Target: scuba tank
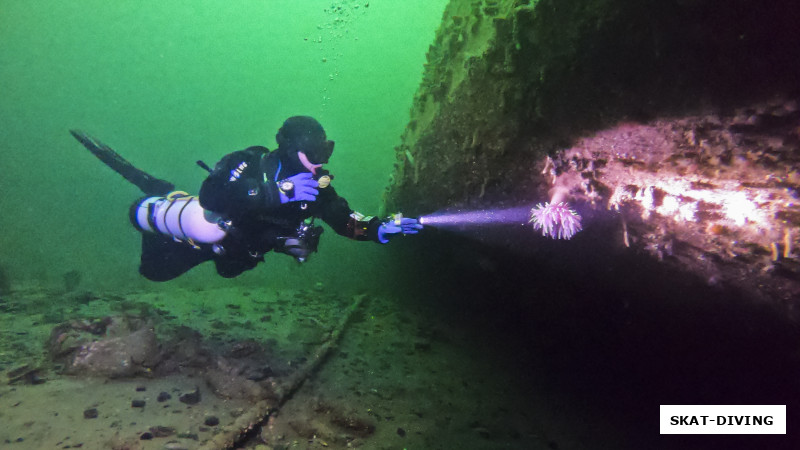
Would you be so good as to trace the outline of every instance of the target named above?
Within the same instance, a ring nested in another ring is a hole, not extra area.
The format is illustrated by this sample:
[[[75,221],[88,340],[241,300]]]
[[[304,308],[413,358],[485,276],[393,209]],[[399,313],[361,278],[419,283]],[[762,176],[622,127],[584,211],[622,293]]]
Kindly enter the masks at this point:
[[[197,197],[180,191],[170,192],[166,197],[158,196],[142,198],[131,206],[130,219],[133,224],[139,231],[167,235],[178,241],[186,242],[194,246],[199,243],[210,244],[218,243],[226,236],[227,224],[219,216],[202,208]]]

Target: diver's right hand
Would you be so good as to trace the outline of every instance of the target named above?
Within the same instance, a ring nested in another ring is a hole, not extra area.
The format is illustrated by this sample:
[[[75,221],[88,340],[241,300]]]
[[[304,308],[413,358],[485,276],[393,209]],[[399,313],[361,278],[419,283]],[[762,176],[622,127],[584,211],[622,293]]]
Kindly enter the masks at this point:
[[[300,201],[314,201],[319,193],[318,189],[318,182],[313,179],[313,174],[309,172],[303,172],[282,180],[277,183],[279,190],[281,204]]]
[[[378,239],[380,243],[388,243],[390,237],[400,235],[417,234],[423,227],[416,218],[404,218],[397,220],[390,218],[381,224],[378,229]]]

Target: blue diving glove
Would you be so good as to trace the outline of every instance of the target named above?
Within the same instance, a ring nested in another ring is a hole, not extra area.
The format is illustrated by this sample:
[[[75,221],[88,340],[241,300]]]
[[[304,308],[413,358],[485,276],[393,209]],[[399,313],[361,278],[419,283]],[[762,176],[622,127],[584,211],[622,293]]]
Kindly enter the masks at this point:
[[[314,201],[319,193],[318,189],[318,182],[313,179],[313,174],[309,172],[303,172],[280,181],[277,183],[280,195],[280,203],[283,204],[290,202],[305,201]]]
[[[378,231],[378,239],[381,243],[385,243],[389,242],[389,238],[394,235],[401,234],[417,234],[423,227],[416,218],[404,218],[398,215],[396,218],[390,218],[379,226]]]

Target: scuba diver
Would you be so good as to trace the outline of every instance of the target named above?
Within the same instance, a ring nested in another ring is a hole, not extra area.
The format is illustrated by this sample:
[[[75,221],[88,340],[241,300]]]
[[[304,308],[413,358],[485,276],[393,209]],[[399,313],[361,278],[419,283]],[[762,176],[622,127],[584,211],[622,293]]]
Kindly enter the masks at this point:
[[[273,151],[261,146],[255,146],[226,155],[211,169],[201,161],[196,162],[209,172],[200,189],[199,197],[175,190],[173,184],[156,178],[136,168],[106,145],[80,131],[70,130],[71,134],[102,161],[140,189],[146,196],[133,204],[130,210],[131,221],[142,233],[141,275],[152,281],[167,281],[175,278],[203,262],[214,261],[218,273],[225,278],[235,277],[261,263],[268,251],[284,252],[302,263],[316,250],[323,228],[314,222],[320,218],[338,234],[355,240],[387,243],[392,236],[418,233],[423,227],[416,218],[405,218],[398,214],[386,219],[363,215],[351,209],[346,200],[337,194],[331,183],[333,176],[323,168],[333,153],[334,141],[328,140],[321,124],[310,116],[294,116],[285,121],[275,137],[279,147]]]

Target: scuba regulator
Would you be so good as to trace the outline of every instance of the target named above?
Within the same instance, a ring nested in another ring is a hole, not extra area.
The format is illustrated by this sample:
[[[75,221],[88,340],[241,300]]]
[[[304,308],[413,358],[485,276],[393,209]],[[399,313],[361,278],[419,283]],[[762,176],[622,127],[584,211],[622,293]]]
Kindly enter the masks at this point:
[[[276,238],[278,242],[274,250],[276,251],[287,254],[293,257],[300,263],[305,262],[311,254],[317,252],[321,234],[325,230],[320,226],[315,226],[313,217],[302,222],[298,227],[293,236],[281,237]]]
[[[298,262],[302,263],[306,261],[311,254],[317,252],[321,235],[324,231],[323,227],[314,225],[314,217],[302,221],[295,231],[294,235],[290,236],[278,237],[275,251],[287,254],[295,258]],[[329,171],[322,169],[318,169],[312,178],[316,180],[320,189],[327,188],[333,178]],[[288,180],[284,180],[279,183],[279,189],[284,192],[287,197],[292,198],[294,195],[294,184]],[[301,208],[305,210],[305,202],[302,202]]]
[[[320,169],[321,174],[315,176],[314,179],[318,181],[319,188],[325,188],[329,186],[334,177],[326,170]]]

